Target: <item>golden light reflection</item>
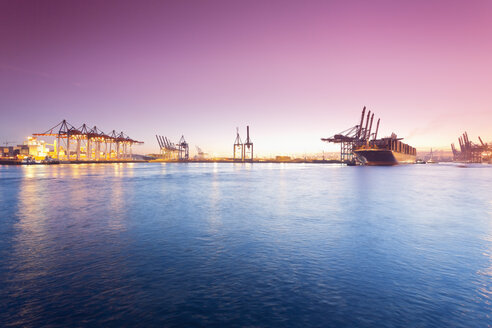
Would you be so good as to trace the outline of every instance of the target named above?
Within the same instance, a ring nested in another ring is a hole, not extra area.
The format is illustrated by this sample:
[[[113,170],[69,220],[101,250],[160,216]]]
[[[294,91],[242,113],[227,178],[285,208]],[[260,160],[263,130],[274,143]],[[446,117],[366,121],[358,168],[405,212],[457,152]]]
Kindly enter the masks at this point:
[[[69,170],[66,169],[69,167],[70,167],[75,164],[62,164],[58,165],[52,165],[48,167],[50,167],[50,171],[51,177],[56,178],[63,178],[69,175]]]
[[[80,164],[73,164],[70,166],[71,172],[71,176],[75,178],[79,178],[80,176],[80,171],[81,169]]]
[[[127,178],[128,177],[133,177],[135,172],[134,171],[134,164],[132,163],[128,163],[124,164],[124,166]]]
[[[167,167],[166,163],[162,163],[161,166],[161,174],[165,175],[166,173],[167,175]]]
[[[110,205],[110,211],[111,215],[108,218],[108,226],[113,230],[124,231],[126,227],[123,221],[124,204],[124,192],[122,183],[122,179],[118,178],[113,181],[111,190]]]
[[[210,214],[208,218],[209,226],[210,233],[214,234],[218,232],[220,227],[222,226],[222,222],[220,206],[221,192],[220,192],[218,167],[217,163],[214,163],[213,172],[213,177],[211,185],[212,189],[210,195]]]
[[[22,165],[22,167],[25,179],[26,178],[33,178],[37,167],[33,165]]]
[[[23,169],[24,175],[19,187],[17,216],[18,220],[15,226],[15,234],[13,237],[13,253],[12,257],[16,259],[16,271],[24,273],[22,274],[23,283],[21,287],[17,287],[14,293],[19,293],[37,288],[35,284],[36,279],[49,275],[49,266],[47,263],[46,249],[49,249],[48,241],[50,232],[46,218],[46,214],[50,205],[47,201],[46,196],[49,192],[43,180],[37,179],[36,174],[36,170],[40,167],[33,167],[27,166]],[[32,302],[24,302],[21,312],[26,313],[30,313],[35,311],[36,304]]]
[[[115,177],[122,177],[123,175],[123,168],[121,167],[121,163],[116,163],[111,165],[113,165],[114,172],[113,172]]]

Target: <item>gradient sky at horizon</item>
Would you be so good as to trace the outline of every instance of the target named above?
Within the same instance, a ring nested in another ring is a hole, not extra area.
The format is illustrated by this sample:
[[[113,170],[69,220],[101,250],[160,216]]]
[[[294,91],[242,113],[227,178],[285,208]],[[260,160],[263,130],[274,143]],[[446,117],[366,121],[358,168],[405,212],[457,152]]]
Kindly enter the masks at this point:
[[[158,152],[154,134],[164,135],[176,141],[183,133],[194,151],[195,144],[210,154],[230,156],[237,126],[245,139],[246,125],[250,125],[252,141],[259,156],[337,151],[339,147],[321,142],[320,138],[332,135],[358,123],[364,104],[381,118],[380,136],[395,132],[418,149],[447,148],[466,130],[472,139],[492,140],[492,1],[129,1],[0,1],[0,142],[21,141],[31,133],[44,131],[64,119],[77,126],[86,123],[97,126],[104,131],[122,130],[132,137],[144,141],[145,145],[137,149],[138,153]]]

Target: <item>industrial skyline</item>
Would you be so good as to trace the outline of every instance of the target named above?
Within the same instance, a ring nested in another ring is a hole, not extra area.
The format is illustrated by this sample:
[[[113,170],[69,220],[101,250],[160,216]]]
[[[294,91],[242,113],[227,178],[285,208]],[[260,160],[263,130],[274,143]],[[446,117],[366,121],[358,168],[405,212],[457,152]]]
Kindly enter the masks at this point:
[[[369,2],[326,1],[180,2],[88,1],[83,3],[62,1],[36,2],[0,1],[0,91],[0,142],[11,141],[21,142],[32,133],[61,121],[96,123],[103,128],[117,126],[145,144],[133,151],[140,153],[156,152],[159,148],[154,135],[161,134],[178,139],[183,133],[194,150],[196,145],[217,156],[230,156],[237,127],[251,126],[256,155],[319,153],[324,150],[336,152],[339,148],[321,142],[320,137],[331,135],[352,122],[354,116],[364,105],[381,116],[381,137],[395,132],[418,149],[448,149],[462,131],[467,131],[474,141],[479,135],[486,142],[492,141],[492,93],[492,23],[489,18],[492,11],[491,1],[423,1],[403,2],[381,1]]]

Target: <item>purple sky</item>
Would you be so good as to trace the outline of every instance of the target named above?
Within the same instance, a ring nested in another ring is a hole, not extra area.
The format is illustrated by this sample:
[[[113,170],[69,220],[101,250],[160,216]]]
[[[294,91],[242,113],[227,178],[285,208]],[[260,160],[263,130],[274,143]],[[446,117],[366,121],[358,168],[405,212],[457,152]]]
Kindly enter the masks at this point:
[[[137,150],[141,153],[157,151],[156,132],[177,141],[183,133],[193,149],[196,144],[211,154],[230,155],[237,125],[245,139],[245,126],[249,123],[257,155],[298,154],[338,150],[318,140],[357,124],[362,106],[366,105],[381,118],[381,135],[388,135],[393,131],[417,148],[448,147],[466,129],[473,141],[480,135],[485,140],[492,140],[492,1],[131,1],[0,1],[0,141],[21,141],[31,133],[44,131],[64,119],[77,126],[85,122],[108,132],[115,128],[147,143]]]

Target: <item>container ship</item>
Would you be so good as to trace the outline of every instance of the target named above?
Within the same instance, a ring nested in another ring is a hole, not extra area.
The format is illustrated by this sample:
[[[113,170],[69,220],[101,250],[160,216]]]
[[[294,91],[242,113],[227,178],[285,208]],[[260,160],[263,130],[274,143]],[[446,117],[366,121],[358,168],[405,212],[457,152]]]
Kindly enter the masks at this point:
[[[360,145],[354,145],[353,152],[359,162],[365,165],[387,165],[408,164],[415,163],[416,159],[416,149],[400,141],[403,138],[397,138],[395,134],[393,136],[370,141],[366,144]]]
[[[415,163],[416,159],[416,149],[400,141],[404,138],[398,138],[396,134],[392,132],[391,137],[377,138],[378,134],[380,119],[378,119],[375,131],[372,133],[374,114],[371,115],[370,110],[365,117],[366,107],[363,107],[360,124],[346,130],[328,138],[321,138],[322,141],[340,144],[341,148],[340,155],[341,161],[351,165],[361,164],[364,165],[394,165],[406,163]]]

